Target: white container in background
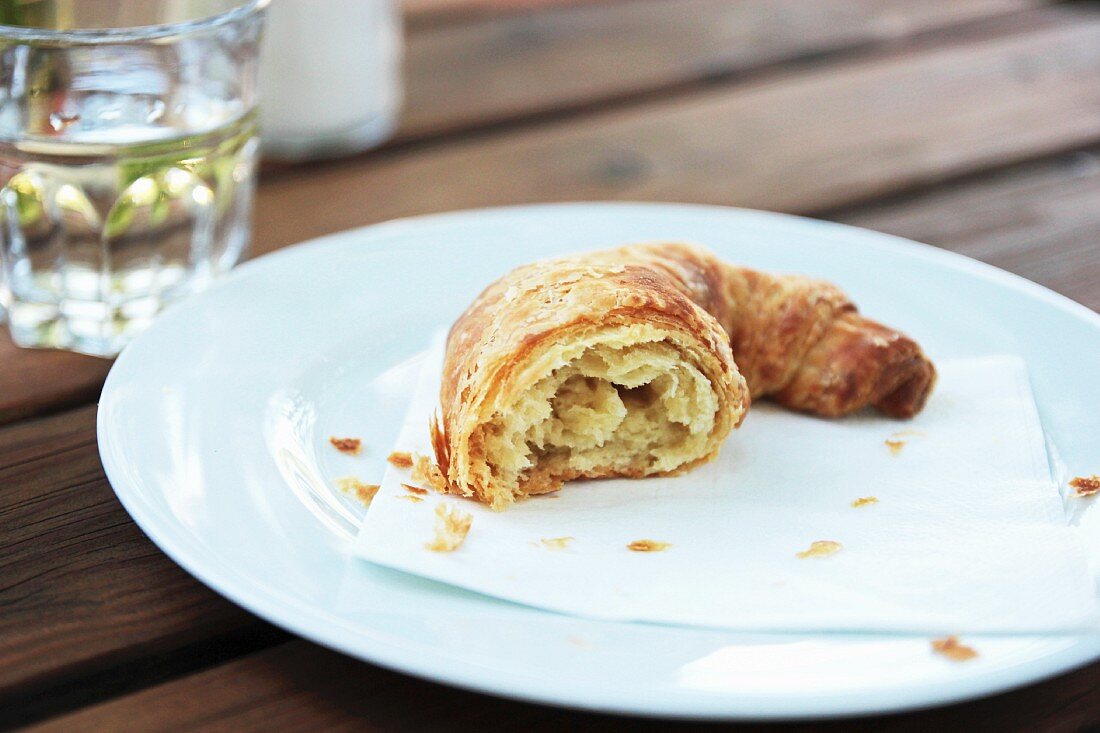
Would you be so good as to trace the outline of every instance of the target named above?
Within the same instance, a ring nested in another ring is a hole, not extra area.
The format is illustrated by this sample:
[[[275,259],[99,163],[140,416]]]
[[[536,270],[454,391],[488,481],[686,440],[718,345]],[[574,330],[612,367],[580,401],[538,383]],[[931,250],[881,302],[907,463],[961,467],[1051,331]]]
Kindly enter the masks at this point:
[[[350,154],[375,146],[391,135],[396,125],[402,97],[401,76],[401,22],[396,0],[272,0],[268,13],[261,59],[261,133],[263,154],[286,160],[305,160]]]

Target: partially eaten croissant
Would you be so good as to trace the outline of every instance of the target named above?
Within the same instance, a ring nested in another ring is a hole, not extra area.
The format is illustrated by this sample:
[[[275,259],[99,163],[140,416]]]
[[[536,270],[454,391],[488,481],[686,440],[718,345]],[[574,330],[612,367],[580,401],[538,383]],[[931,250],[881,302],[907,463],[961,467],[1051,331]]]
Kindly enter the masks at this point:
[[[724,263],[700,247],[654,243],[523,265],[490,285],[455,323],[448,337],[441,393],[442,420],[432,424],[432,444],[448,491],[472,497],[501,510],[520,497],[554,491],[573,478],[668,476],[713,459],[729,432],[740,425],[752,398],[770,397],[785,406],[823,416],[841,416],[872,406],[893,417],[909,417],[920,411],[932,389],[936,371],[914,340],[861,316],[842,292],[829,283],[796,276],[775,276]]]

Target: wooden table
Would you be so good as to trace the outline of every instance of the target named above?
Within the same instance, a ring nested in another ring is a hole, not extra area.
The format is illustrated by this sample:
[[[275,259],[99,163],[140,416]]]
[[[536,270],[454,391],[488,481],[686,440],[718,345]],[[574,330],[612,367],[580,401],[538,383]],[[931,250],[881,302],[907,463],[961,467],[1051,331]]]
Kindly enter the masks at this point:
[[[465,207],[539,201],[621,199],[708,202],[810,214],[915,238],[995,264],[1100,309],[1100,5],[1085,3],[1050,5],[1039,0],[526,0],[409,0],[406,117],[397,138],[382,149],[338,162],[266,170],[258,194],[254,250],[258,255],[311,237],[395,217]],[[0,724],[40,723],[43,730],[268,730],[607,729],[628,721],[494,699],[419,681],[346,658],[284,633],[212,593],[173,564],[145,538],[116,501],[100,467],[95,436],[96,397],[109,364],[76,355],[17,350],[0,341],[0,648]],[[992,729],[1077,730],[1100,721],[1100,663],[1025,689],[936,711],[825,725],[832,730],[922,730],[949,724]],[[642,730],[668,729],[663,722],[628,722]]]

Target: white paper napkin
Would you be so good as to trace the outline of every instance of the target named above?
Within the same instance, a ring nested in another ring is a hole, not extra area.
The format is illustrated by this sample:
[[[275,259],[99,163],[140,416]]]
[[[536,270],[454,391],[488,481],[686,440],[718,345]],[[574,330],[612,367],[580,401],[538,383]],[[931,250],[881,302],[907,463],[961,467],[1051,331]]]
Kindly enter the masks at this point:
[[[763,402],[754,405],[743,426],[728,439],[718,460],[680,477],[570,483],[556,495],[525,500],[498,514],[473,501],[430,493],[418,503],[402,498],[408,471],[389,468],[356,542],[355,553],[372,562],[505,599],[560,612],[597,618],[757,630],[820,630],[946,632],[1038,632],[1095,628],[1098,602],[1091,569],[1076,529],[1068,525],[1059,493],[1050,477],[1043,436],[1023,362],[1011,356],[941,362],[939,385],[923,414],[904,422],[870,416],[826,420],[790,413]],[[426,425],[436,404],[443,349],[438,345],[425,356],[418,386],[395,449],[429,454]],[[427,551],[440,501],[474,515],[466,542],[452,554]],[[840,542],[841,550],[827,557],[796,557],[815,541]],[[662,552],[629,551],[627,544],[644,539],[670,543]],[[549,547],[541,540],[567,537],[562,550]],[[875,497],[878,502],[852,507],[860,497]],[[885,440],[901,441],[892,451]]]

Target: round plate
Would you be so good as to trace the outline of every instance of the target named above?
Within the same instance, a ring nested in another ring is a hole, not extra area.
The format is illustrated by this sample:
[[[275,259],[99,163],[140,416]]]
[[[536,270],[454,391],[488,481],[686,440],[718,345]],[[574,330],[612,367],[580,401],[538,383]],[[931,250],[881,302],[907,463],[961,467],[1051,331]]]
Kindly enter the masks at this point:
[[[170,309],[122,353],[106,381],[99,412],[99,444],[107,474],[122,503],[149,537],[188,572],[231,600],[297,634],[366,660],[426,678],[504,696],[590,709],[650,715],[718,719],[784,719],[872,713],[945,703],[999,691],[1072,668],[1100,656],[1100,638],[1057,636],[971,638],[982,657],[961,665],[930,654],[928,638],[908,636],[755,634],[578,619],[502,602],[369,565],[345,552],[363,508],[330,488],[339,475],[378,481],[401,420],[408,392],[392,367],[415,355],[494,278],[531,259],[646,240],[686,240],[703,244],[732,262],[829,278],[843,286],[866,313],[914,335],[934,357],[1016,352],[1028,360],[1045,429],[1058,457],[1072,470],[1097,472],[1095,444],[1100,435],[1100,395],[1092,369],[1100,362],[1100,316],[1037,285],[961,256],[869,231],[780,215],[713,207],[641,204],[566,204],[463,212],[397,221],[338,234],[249,262],[213,290]],[[328,445],[329,436],[360,436],[367,448],[361,457],[342,456]]]

